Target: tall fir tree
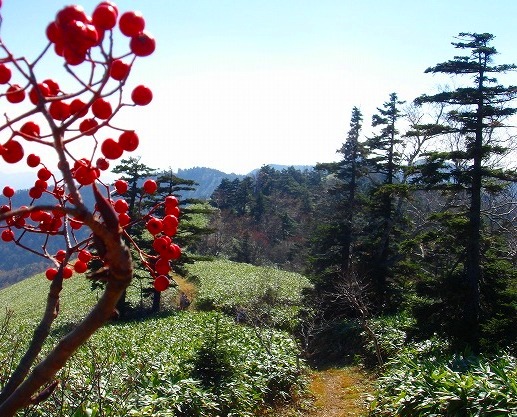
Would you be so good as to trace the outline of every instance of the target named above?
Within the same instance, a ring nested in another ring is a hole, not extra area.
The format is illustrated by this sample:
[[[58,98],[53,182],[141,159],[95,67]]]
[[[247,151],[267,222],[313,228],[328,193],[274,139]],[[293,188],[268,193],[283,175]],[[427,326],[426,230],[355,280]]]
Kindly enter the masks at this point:
[[[363,241],[362,272],[370,277],[375,298],[379,310],[390,308],[390,304],[397,303],[393,298],[393,290],[390,286],[394,273],[394,268],[397,258],[396,243],[394,239],[401,221],[400,202],[400,197],[407,193],[407,187],[400,184],[402,176],[401,155],[399,151],[399,146],[403,140],[398,129],[398,122],[404,115],[400,108],[405,102],[398,99],[397,93],[391,93],[389,98],[372,118],[372,127],[380,129],[379,133],[368,139],[365,144],[368,153],[367,160],[370,178],[372,182],[368,207],[368,223]]]
[[[351,114],[350,125],[346,140],[337,151],[343,157],[338,162],[318,164],[316,168],[327,173],[327,196],[320,204],[318,211],[320,215],[319,225],[316,229],[312,238],[311,273],[315,276],[316,290],[323,293],[331,293],[339,290],[342,280],[346,278],[352,265],[353,248],[357,235],[356,222],[360,207],[361,178],[365,176],[366,172],[365,158],[366,151],[360,139],[363,118],[360,109],[354,106]]]
[[[482,285],[489,278],[482,261],[489,252],[483,238],[484,224],[482,210],[483,193],[489,189],[492,193],[509,181],[517,181],[516,173],[491,165],[494,157],[503,155],[507,150],[497,140],[496,129],[504,126],[504,120],[517,112],[517,108],[511,107],[510,103],[517,95],[517,87],[513,86],[508,87],[498,84],[495,76],[517,69],[514,64],[494,65],[493,59],[497,52],[491,44],[495,36],[488,33],[460,33],[452,46],[461,51],[468,51],[467,55],[456,56],[452,59],[429,68],[424,72],[434,74],[439,73],[470,78],[470,85],[432,95],[422,95],[415,100],[416,104],[433,103],[441,103],[448,107],[448,123],[421,126],[436,135],[455,134],[461,137],[463,145],[460,149],[432,153],[428,155],[427,163],[422,165],[420,171],[420,181],[429,187],[463,192],[466,196],[466,209],[457,213],[459,219],[453,224],[462,226],[460,232],[463,245],[460,258],[456,261],[463,267],[460,278],[460,306],[461,312],[454,336],[473,349],[478,349],[481,335],[481,324],[484,319]]]

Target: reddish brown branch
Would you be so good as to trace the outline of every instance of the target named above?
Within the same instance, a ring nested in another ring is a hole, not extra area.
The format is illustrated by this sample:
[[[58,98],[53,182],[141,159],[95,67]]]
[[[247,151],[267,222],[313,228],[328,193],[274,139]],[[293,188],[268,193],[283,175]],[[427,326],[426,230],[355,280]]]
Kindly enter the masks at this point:
[[[0,416],[5,417],[13,417],[17,410],[24,407],[30,403],[31,399],[43,386],[51,381],[77,349],[89,339],[93,333],[109,320],[122,293],[129,286],[132,276],[132,265],[130,252],[117,234],[109,233],[101,224],[97,223],[95,232],[99,232],[100,236],[107,248],[106,258],[110,264],[110,277],[103,295],[84,320],[61,340],[58,344],[33,370],[30,374],[0,405]]]
[[[57,315],[56,313],[59,303],[59,297],[62,287],[62,269],[59,274],[54,279],[50,287],[44,314],[38,326],[34,331],[32,339],[28,348],[9,380],[0,394],[0,404],[2,404],[16,389],[26,377],[41,350],[43,345],[49,334],[52,323]],[[0,412],[0,416],[4,414]],[[0,407],[1,412],[2,406]]]

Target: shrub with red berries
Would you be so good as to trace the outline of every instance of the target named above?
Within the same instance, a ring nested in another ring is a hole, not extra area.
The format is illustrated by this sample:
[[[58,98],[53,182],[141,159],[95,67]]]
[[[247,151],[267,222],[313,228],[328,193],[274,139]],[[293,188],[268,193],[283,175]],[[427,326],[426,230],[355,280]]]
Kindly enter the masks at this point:
[[[6,55],[0,62],[0,84],[7,85],[0,98],[12,104],[13,115],[1,130],[11,130],[11,136],[0,145],[0,157],[8,164],[20,163],[25,156],[25,146],[30,142],[47,146],[26,156],[26,165],[35,171],[35,182],[28,192],[32,202],[26,214],[9,216],[17,208],[10,206],[15,190],[6,184],[2,195],[7,199],[2,215],[2,241],[23,245],[23,236],[30,232],[52,235],[73,233],[84,225],[74,208],[80,197],[76,191],[85,186],[101,186],[118,216],[119,224],[123,229],[131,224],[127,203],[122,199],[111,201],[111,187],[102,183],[101,173],[109,168],[109,162],[121,158],[125,153],[137,150],[141,138],[131,129],[109,129],[115,125],[113,119],[125,105],[144,106],[152,102],[152,91],[148,86],[140,85],[128,92],[129,102],[120,101],[124,81],[128,78],[137,58],[150,55],[155,49],[155,40],[146,29],[146,23],[142,13],[135,11],[120,12],[113,2],[101,2],[89,15],[82,6],[70,5],[58,11],[54,19],[46,28],[45,35],[51,44],[53,52],[60,57],[73,75],[76,66],[96,64],[90,67],[90,75],[87,79],[90,88],[77,91],[63,91],[58,81],[52,78],[38,79],[29,71],[23,71],[18,60],[5,49]],[[68,256],[75,272],[83,273],[88,262],[74,260],[75,254],[92,244],[92,237],[67,248]],[[128,52],[114,57],[109,33],[118,30],[128,38]],[[151,217],[146,222],[153,235],[173,236],[173,227],[160,225],[162,221]],[[80,156],[68,149],[78,140],[89,141],[93,146],[94,153]],[[43,195],[52,196],[60,210],[34,209]],[[59,157],[57,171],[45,160],[43,150],[49,146],[53,147]],[[24,101],[28,97],[35,110],[17,112],[16,104]],[[153,180],[147,180],[143,187],[144,193],[153,194],[158,187]],[[118,180],[114,185],[114,191],[121,195],[127,192],[127,183]],[[51,259],[58,268],[61,261],[42,249],[41,255]],[[34,117],[35,111],[47,117],[47,126]],[[67,176],[75,181],[70,187],[67,183]]]
[[[32,345],[41,345],[58,311],[61,283],[75,274],[88,274],[89,278],[105,282],[105,293],[91,309],[96,312],[85,317],[82,327],[71,330],[72,337],[63,339],[59,347],[47,354],[53,359],[41,362],[37,373],[17,370],[15,379],[7,382],[0,396],[0,416],[11,416],[37,398],[39,388],[50,383],[56,370],[54,363],[64,364],[77,347],[88,339],[94,331],[109,319],[117,302],[131,281],[132,275],[131,253],[124,242],[133,242],[127,234],[137,219],[132,219],[126,201],[113,197],[127,192],[127,182],[118,181],[111,185],[102,180],[103,172],[109,169],[110,163],[137,149],[142,138],[129,126],[117,126],[117,115],[123,111],[143,111],[141,107],[152,103],[153,94],[149,86],[141,84],[126,92],[126,82],[139,59],[155,52],[156,42],[148,30],[143,15],[136,11],[120,11],[112,1],[102,1],[89,13],[77,4],[63,7],[41,33],[50,43],[33,63],[10,50],[0,39],[0,99],[3,103],[4,120],[0,125],[0,163],[11,164],[23,163],[34,172],[34,182],[28,193],[30,200],[26,206],[15,207],[16,190],[8,184],[2,184],[0,199],[0,243],[19,246],[51,261],[44,277],[51,281],[47,303],[39,332],[34,334]],[[170,284],[171,263],[181,255],[181,249],[172,241],[178,224],[170,207],[177,205],[174,199],[167,198],[151,206],[148,213],[140,216],[156,241],[149,253],[136,245],[135,249],[153,277],[155,290],[163,292]],[[55,78],[42,67],[44,55],[52,55],[62,62],[73,82],[69,83]],[[114,54],[115,31],[120,31],[127,40],[125,52]],[[38,353],[25,355],[18,369],[33,369],[38,359]],[[96,202],[95,207],[86,207],[82,197],[84,187],[91,188]],[[46,236],[41,247],[29,247],[31,233]],[[157,184],[150,180],[145,182],[143,190],[150,194],[156,192]],[[53,254],[50,249],[53,238],[62,243],[62,248]],[[23,381],[29,381],[30,390],[19,388]],[[168,213],[160,218],[155,214],[163,211]],[[70,91],[68,84],[78,86]],[[93,264],[102,266],[92,271]],[[45,194],[45,203],[39,203]]]

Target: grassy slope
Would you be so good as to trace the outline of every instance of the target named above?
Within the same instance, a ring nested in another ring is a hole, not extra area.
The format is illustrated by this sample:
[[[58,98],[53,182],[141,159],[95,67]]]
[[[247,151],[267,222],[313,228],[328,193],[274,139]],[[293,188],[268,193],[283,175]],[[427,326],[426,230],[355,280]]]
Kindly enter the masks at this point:
[[[43,274],[38,274],[6,288],[0,290],[0,306],[2,306],[2,311],[0,311],[0,317],[5,316],[6,309],[11,310],[15,315],[15,320],[27,323],[37,321],[41,316],[44,309],[50,283]],[[90,290],[90,282],[81,276],[76,276],[64,282],[62,293],[62,301],[60,304],[60,314],[56,322],[57,324],[76,319],[84,314],[96,301],[97,293]]]
[[[283,381],[281,385],[295,383],[299,372],[296,349],[291,339],[284,334],[276,333],[267,342],[271,346],[265,349],[253,330],[243,326],[236,326],[233,319],[212,313],[182,312],[151,319],[108,325],[98,331],[87,345],[80,349],[67,367],[58,376],[65,388],[41,405],[43,416],[59,415],[59,407],[63,407],[67,416],[75,407],[88,408],[102,407],[107,416],[125,415],[132,410],[143,410],[144,405],[153,409],[179,407],[209,408],[219,400],[215,395],[190,379],[196,353],[207,339],[219,333],[222,350],[229,351],[231,362],[237,365],[235,379],[223,394],[232,397],[234,392],[244,397],[230,398],[236,407],[255,407],[260,404],[262,395],[267,392],[269,385]],[[0,291],[0,321],[9,309],[14,313],[11,331],[7,338],[0,339],[0,379],[12,364],[9,358],[12,353],[21,354],[29,336],[38,320],[44,307],[49,284],[44,275],[39,274]],[[80,319],[95,302],[98,293],[90,291],[90,283],[80,275],[64,282],[60,313],[53,326],[58,332],[52,332],[44,350],[48,349],[50,343],[54,343],[62,328]],[[106,387],[106,392],[101,396],[89,391],[97,385],[93,381]],[[64,406],[58,402],[60,395],[66,396]],[[240,267],[229,263],[227,269]],[[137,416],[148,416],[143,412]],[[275,352],[274,357],[267,352]]]

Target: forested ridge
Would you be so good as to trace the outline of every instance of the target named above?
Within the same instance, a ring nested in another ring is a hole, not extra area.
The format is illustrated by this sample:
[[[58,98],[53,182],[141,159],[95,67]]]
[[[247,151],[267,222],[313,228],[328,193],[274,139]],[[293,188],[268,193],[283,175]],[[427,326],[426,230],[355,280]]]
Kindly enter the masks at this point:
[[[330,316],[349,315],[373,316],[409,312],[415,320],[414,336],[426,339],[434,335],[446,337],[458,350],[468,347],[477,352],[514,346],[517,339],[516,173],[513,156],[515,139],[508,127],[517,108],[510,106],[517,95],[517,87],[498,85],[496,76],[515,69],[515,65],[496,65],[492,63],[496,50],[491,45],[493,35],[462,33],[453,45],[464,55],[426,69],[430,73],[443,73],[460,77],[466,86],[429,95],[424,94],[408,103],[393,93],[376,111],[371,120],[372,135],[364,137],[362,112],[356,106],[352,111],[346,139],[338,150],[340,161],[319,164],[311,171],[275,170],[265,166],[252,177],[222,182],[212,195],[211,203],[217,210],[211,221],[217,233],[206,238],[201,251],[243,262],[274,265],[307,273],[315,285],[314,295]]]

